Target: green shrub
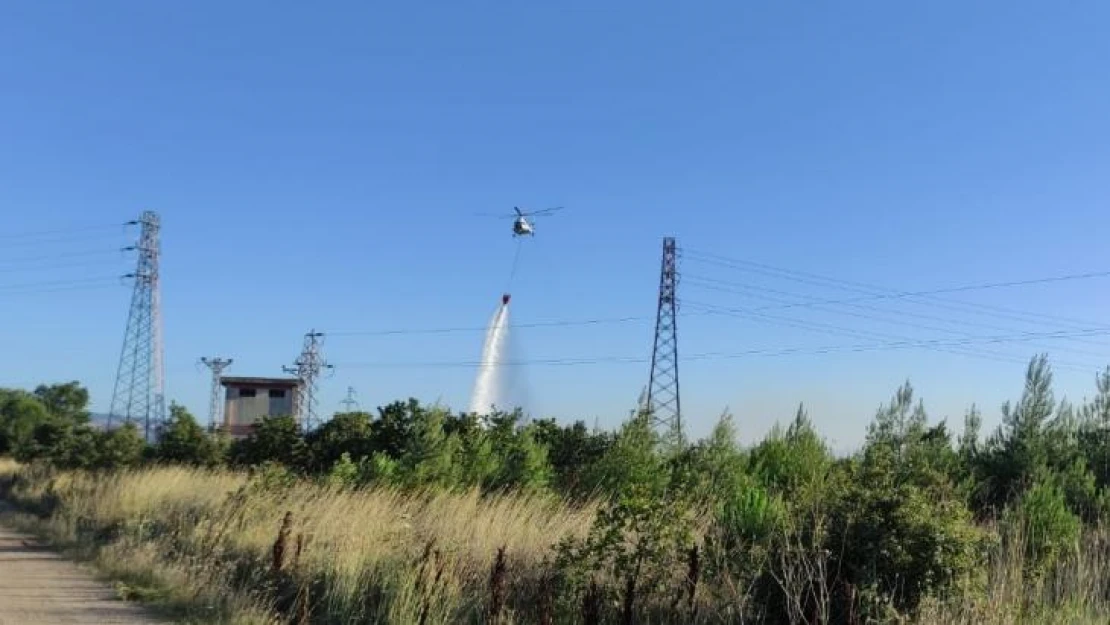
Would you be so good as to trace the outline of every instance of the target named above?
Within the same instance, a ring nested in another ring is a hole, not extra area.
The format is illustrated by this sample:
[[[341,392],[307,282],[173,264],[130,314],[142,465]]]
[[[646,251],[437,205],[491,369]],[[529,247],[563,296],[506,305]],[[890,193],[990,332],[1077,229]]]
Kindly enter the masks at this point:
[[[232,463],[241,466],[253,466],[271,462],[279,463],[290,469],[298,470],[306,464],[307,449],[298,423],[293,416],[267,416],[258,421],[248,436],[235,442],[231,447],[230,452]]]
[[[1003,518],[1005,526],[1011,536],[1020,536],[1024,542],[1026,570],[1039,576],[1065,556],[1072,554],[1077,548],[1081,530],[1081,519],[1069,510],[1064,490],[1050,478],[1037,483],[1025,493],[1015,506],[1008,509]]]
[[[890,406],[880,409],[863,452],[848,468],[848,485],[843,497],[837,502],[829,535],[831,552],[839,554],[840,566],[848,581],[856,587],[871,589],[876,595],[872,607],[886,604],[898,612],[913,612],[927,595],[948,596],[969,590],[984,559],[984,534],[975,524],[951,469],[957,457],[943,424],[929,429],[923,405],[914,406],[912,392],[908,385],[899,390]]]
[[[171,463],[213,467],[223,462],[225,450],[223,444],[215,436],[204,431],[193,416],[182,406],[172,402],[170,409],[170,417],[160,430],[158,440],[153,449],[153,456],[159,461]]]
[[[146,447],[146,443],[134,422],[125,424],[108,432],[98,434],[96,468],[103,468],[107,469],[132,467],[137,465],[142,461]]]
[[[325,480],[330,486],[341,488],[348,488],[356,486],[359,482],[360,468],[351,458],[349,453],[343,452],[337,461],[332,466],[326,476]]]

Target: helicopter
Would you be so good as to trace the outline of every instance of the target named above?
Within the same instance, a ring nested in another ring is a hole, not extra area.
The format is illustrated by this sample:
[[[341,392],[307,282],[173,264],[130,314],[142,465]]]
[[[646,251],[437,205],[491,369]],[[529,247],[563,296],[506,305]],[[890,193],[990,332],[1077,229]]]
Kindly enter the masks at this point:
[[[561,207],[552,207],[536,211],[526,212],[514,206],[515,214],[513,224],[513,234],[514,238],[520,236],[534,236],[535,232],[535,228],[529,217],[541,216],[551,214],[563,208]]]

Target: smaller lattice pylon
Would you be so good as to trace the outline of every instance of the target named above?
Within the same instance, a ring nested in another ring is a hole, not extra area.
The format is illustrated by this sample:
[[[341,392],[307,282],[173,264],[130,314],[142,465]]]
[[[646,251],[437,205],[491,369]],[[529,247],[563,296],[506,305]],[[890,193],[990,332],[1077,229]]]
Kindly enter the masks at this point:
[[[351,413],[357,411],[360,407],[357,399],[356,398],[356,393],[354,387],[348,385],[346,397],[340,403],[345,413]]]
[[[304,431],[309,431],[317,425],[316,401],[317,379],[323,371],[334,368],[323,359],[322,351],[323,333],[313,330],[305,334],[302,351],[292,367],[283,367],[284,372],[295,374],[298,380],[298,385],[294,395],[294,416],[300,423]]]
[[[226,359],[218,357],[211,358],[207,357],[202,357],[199,362],[210,369],[212,374],[210,393],[209,410],[209,430],[213,432],[217,428],[222,426],[220,394],[220,390],[221,386],[220,382],[223,371],[233,363],[233,359]]]

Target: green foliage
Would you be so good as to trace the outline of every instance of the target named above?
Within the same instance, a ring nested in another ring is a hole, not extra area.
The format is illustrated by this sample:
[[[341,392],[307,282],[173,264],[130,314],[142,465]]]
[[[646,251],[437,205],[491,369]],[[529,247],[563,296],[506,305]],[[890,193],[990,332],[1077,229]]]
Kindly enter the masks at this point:
[[[803,496],[814,489],[819,489],[832,464],[832,457],[824,443],[813,428],[803,408],[799,407],[797,414],[785,434],[777,425],[767,438],[753,449],[749,461],[750,471],[769,491],[786,497]]]
[[[561,427],[551,418],[535,422],[534,436],[537,442],[548,449],[548,457],[552,466],[554,484],[561,492],[581,496],[590,496],[599,485],[593,479],[599,475],[594,467],[605,455],[616,439],[611,432],[590,432],[583,421],[578,421],[570,425]]]
[[[348,488],[356,486],[359,482],[360,468],[351,458],[349,453],[343,452],[339,459],[334,463],[326,476],[326,482],[333,487],[342,488]]]
[[[109,468],[133,466],[141,461],[146,445],[134,427],[122,427],[110,432],[97,432],[90,427],[87,406],[89,398],[87,391],[75,382],[63,384],[38,386],[33,392],[0,389],[0,453],[6,453],[23,462],[42,462],[62,468],[76,469]]]
[[[1006,404],[1002,407],[1003,423],[987,442],[985,449],[976,459],[976,476],[979,483],[974,502],[981,515],[1001,510],[1029,487],[1037,475],[1047,470],[1049,461],[1048,424],[1055,407],[1052,389],[1052,374],[1045,356],[1039,356],[1031,361],[1027,370],[1023,396],[1016,405]]]
[[[729,541],[730,546],[737,547],[765,544],[773,535],[776,529],[780,527],[787,514],[787,507],[779,496],[770,494],[758,484],[752,483],[744,487],[737,487],[723,495],[717,519],[723,534]]]
[[[359,482],[379,486],[391,486],[397,484],[399,480],[400,468],[398,461],[382,452],[375,452],[372,456],[363,459],[359,466]]]
[[[1042,574],[1062,557],[1073,553],[1077,547],[1081,528],[1081,519],[1069,510],[1065,491],[1052,478],[1037,483],[1024,493],[1015,506],[1007,510],[1003,520],[1012,535],[1020,535],[1024,541],[1027,569],[1033,574]]]
[[[96,468],[122,468],[136,466],[142,461],[146,444],[141,433],[133,423],[127,423],[110,431],[99,435],[98,447],[100,451],[96,463]]]
[[[410,407],[411,421],[406,428],[409,433],[409,438],[403,442],[399,459],[403,482],[410,487],[431,487],[450,488],[459,483],[460,470],[455,460],[461,442],[456,434],[445,434],[444,427],[446,416],[444,411],[437,409],[428,410],[415,406]]]
[[[629,482],[599,510],[589,534],[582,540],[565,539],[558,547],[557,565],[576,594],[583,594],[590,583],[596,584],[603,596],[620,601],[626,615],[642,614],[646,602],[656,602],[665,596],[676,566],[693,543],[694,520],[691,502],[679,487],[670,488],[656,480]]]
[[[610,496],[616,496],[629,491],[634,486],[642,486],[652,492],[661,492],[669,480],[665,461],[657,452],[660,440],[648,415],[640,413],[624,423],[613,443],[591,469],[590,482],[595,484],[599,491]]]
[[[913,611],[927,595],[943,596],[966,589],[979,565],[985,536],[976,526],[951,473],[957,457],[943,423],[929,429],[923,404],[913,404],[912,389],[907,385],[898,390],[890,406],[880,409],[870,430],[867,444],[856,461],[848,465],[848,486],[836,502],[829,536],[831,553],[839,554],[839,566],[853,585],[872,588],[898,611]]]
[[[89,401],[89,392],[76,381],[72,381],[64,384],[40,385],[33,392],[34,396],[39,399],[51,414],[63,420],[77,424],[86,424],[89,420],[89,414],[87,409]]]
[[[162,462],[202,466],[216,466],[224,460],[225,449],[222,441],[204,431],[193,416],[183,406],[171,402],[169,419],[159,431],[159,438],[153,450],[154,457]]]
[[[33,459],[38,452],[33,442],[35,427],[54,418],[40,399],[31,394],[21,391],[0,390],[0,453],[10,454],[21,460]]]
[[[373,452],[372,426],[371,415],[365,412],[339,413],[305,437],[308,456],[311,460],[310,469],[314,471],[328,471],[345,453],[350,458],[364,458]]]
[[[399,458],[408,441],[412,438],[413,433],[412,429],[418,417],[423,411],[417,400],[411,399],[407,402],[395,402],[379,409],[379,418],[374,424],[371,441],[372,451],[384,453],[390,457]]]
[[[494,450],[494,438],[471,417],[460,420],[465,425],[456,432],[460,441],[457,461],[460,466],[460,484],[465,487],[485,486],[494,483],[501,474],[503,458]]]
[[[548,459],[547,449],[535,440],[533,427],[525,427],[511,434],[504,446],[503,461],[493,484],[494,487],[506,488],[515,488],[527,491],[538,491],[546,489],[552,479],[552,469]]]
[[[230,454],[233,463],[242,466],[260,465],[267,462],[279,463],[290,469],[297,469],[303,466],[306,456],[306,446],[297,421],[291,416],[269,416],[260,420],[247,437],[232,444]]]

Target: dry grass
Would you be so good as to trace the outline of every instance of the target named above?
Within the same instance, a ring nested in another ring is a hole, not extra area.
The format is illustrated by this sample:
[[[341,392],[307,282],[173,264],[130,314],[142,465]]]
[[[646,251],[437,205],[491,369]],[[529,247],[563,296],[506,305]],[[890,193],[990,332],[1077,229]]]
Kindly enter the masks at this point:
[[[11,458],[4,457],[0,457],[0,482],[11,479],[16,473],[20,471],[21,465]]]
[[[1066,624],[1071,625],[1103,624],[1110,621],[1110,533],[1105,529],[1094,529],[1086,532],[1076,549],[1049,571],[1034,573],[1029,570],[1025,554],[1025,543],[1021,535],[1008,535],[989,556],[986,579],[982,591],[946,603],[930,602],[922,611],[917,621],[923,625],[1012,625]]]
[[[165,600],[198,617],[196,606],[205,606],[214,622],[258,623],[262,614],[290,610],[289,602],[307,601],[316,613],[314,622],[448,623],[478,618],[487,611],[490,571],[499,548],[504,546],[508,595],[526,599],[529,594],[520,590],[534,586],[554,543],[566,535],[583,535],[593,521],[594,506],[570,507],[551,497],[507,495],[482,497],[478,493],[410,495],[388,490],[342,491],[304,482],[276,488],[264,487],[240,473],[179,468],[159,468],[109,474],[61,473],[47,478],[30,475],[15,487],[14,497],[31,506],[53,498],[60,503],[49,518],[49,534],[58,542],[107,544],[97,554],[98,563],[117,579],[133,580],[135,586],[176,588]],[[283,517],[291,512],[292,525],[283,546],[285,564],[276,571],[273,552]],[[527,622],[528,602],[509,600],[500,623]],[[300,556],[295,556],[294,540],[302,545]]]
[[[523,495],[481,496],[476,492],[405,494],[389,490],[343,491],[308,482],[277,485],[236,472],[164,468],[104,474],[37,472],[0,459],[0,483],[19,472],[11,497],[48,517],[8,514],[5,518],[92,557],[105,575],[117,582],[121,595],[150,600],[165,607],[185,622],[255,625],[286,623],[383,623],[414,624],[495,622],[502,624],[543,622],[551,578],[544,564],[553,544],[566,535],[584,536],[595,517],[595,506],[572,507],[555,498]],[[1110,534],[1092,530],[1072,556],[1047,575],[1028,575],[1021,540],[1000,540],[977,587],[962,597],[928,601],[914,621],[922,625],[958,624],[1019,625],[1110,622]],[[734,609],[752,597],[727,598],[718,580],[703,576],[696,623],[740,622]],[[685,583],[699,578],[698,563],[683,562]],[[285,532],[280,531],[287,515],[290,521]],[[501,547],[505,557],[494,565]]]

